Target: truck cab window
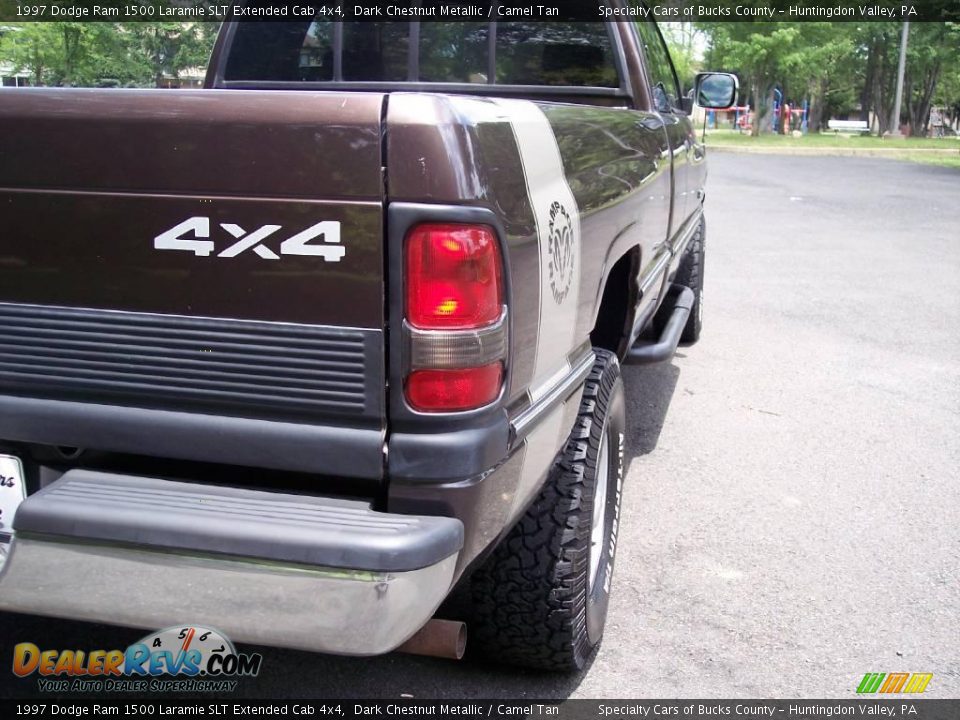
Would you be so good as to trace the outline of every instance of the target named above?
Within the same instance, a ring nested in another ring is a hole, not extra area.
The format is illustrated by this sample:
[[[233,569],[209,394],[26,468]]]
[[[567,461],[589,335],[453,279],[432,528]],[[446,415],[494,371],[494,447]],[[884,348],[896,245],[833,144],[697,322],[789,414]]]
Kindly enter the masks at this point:
[[[680,109],[680,90],[675,71],[666,46],[654,23],[650,21],[643,21],[636,24],[644,50],[648,77],[651,86],[654,109],[659,112],[674,112]]]
[[[619,83],[612,46],[606,25],[601,22],[501,22],[496,24],[496,80],[498,84],[519,85],[538,85],[580,87],[618,87]]]
[[[409,23],[383,22],[343,22],[343,81],[372,81],[400,82],[408,80]]]
[[[306,81],[328,81],[333,80],[333,35],[331,22],[312,22],[304,38],[299,55],[299,79]]]
[[[409,24],[385,22],[351,22],[342,24],[343,40],[342,79],[349,81],[404,81],[408,79],[407,71],[409,36]],[[329,81],[334,79],[333,23],[328,20],[318,20],[310,24],[299,52],[299,70],[298,79],[304,81]]]
[[[223,76],[228,81],[337,82],[403,82],[493,84],[530,86],[618,88],[620,84],[615,48],[607,23],[569,21],[421,22],[415,34],[408,22],[336,22],[320,17],[311,22],[239,22]],[[493,63],[489,56],[493,32],[496,38]],[[411,38],[417,38],[417,54],[410,54]],[[338,48],[341,52],[339,77],[335,72]],[[495,65],[495,77],[490,77],[491,65]]]
[[[487,23],[465,22],[425,22],[420,24],[419,58],[419,79],[423,82],[458,83],[479,83],[484,84],[488,82],[488,43],[489,29]]]

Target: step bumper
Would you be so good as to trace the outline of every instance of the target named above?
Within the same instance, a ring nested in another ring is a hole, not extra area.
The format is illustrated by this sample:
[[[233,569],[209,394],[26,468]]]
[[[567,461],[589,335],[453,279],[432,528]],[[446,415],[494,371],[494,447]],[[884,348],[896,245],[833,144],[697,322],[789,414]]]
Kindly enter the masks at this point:
[[[395,649],[425,624],[448,593],[463,538],[462,524],[457,519],[376,513],[362,502],[210,486],[75,470],[23,502],[15,516],[13,541],[0,574],[0,609],[143,628],[161,628],[184,622],[217,627],[238,641],[349,655],[376,655]]]

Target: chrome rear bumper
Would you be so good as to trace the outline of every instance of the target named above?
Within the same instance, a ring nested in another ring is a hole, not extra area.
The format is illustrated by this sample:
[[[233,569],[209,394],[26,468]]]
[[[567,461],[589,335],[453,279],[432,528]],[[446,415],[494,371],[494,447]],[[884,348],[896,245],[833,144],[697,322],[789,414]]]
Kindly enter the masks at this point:
[[[98,508],[86,508],[68,495],[58,499],[48,488],[26,499],[17,512],[13,542],[0,574],[0,609],[152,629],[187,623],[217,627],[233,640],[347,655],[373,655],[388,652],[404,642],[427,622],[449,591],[462,538],[460,522],[447,518],[424,518],[430,526],[435,521],[457,523],[457,531],[443,535],[452,550],[444,556],[443,544],[435,544],[425,565],[423,531],[409,531],[411,517],[370,512],[370,516],[395,532],[381,552],[384,566],[402,569],[369,569],[378,559],[367,546],[361,549],[371,560],[364,569],[317,564],[316,545],[309,545],[310,537],[298,537],[293,550],[275,541],[261,554],[247,533],[247,554],[239,555],[136,543],[136,536],[158,538],[158,519],[149,530],[102,525],[98,516],[116,517],[138,502],[136,478],[122,478],[111,487],[132,485],[130,497],[108,502],[98,496]],[[237,490],[225,497],[223,489],[199,487],[199,504],[215,506],[224,498],[277,504],[271,516],[262,521],[282,533],[289,524],[303,531],[304,505],[290,511],[293,496]],[[340,532],[318,532],[317,543],[328,542],[320,554],[334,560],[351,554],[336,544],[339,536],[348,544],[355,533],[345,526]],[[179,503],[196,493],[182,490],[185,484],[143,479],[146,494],[155,487],[178,493]],[[229,532],[243,532],[243,527],[222,519],[230,504],[218,508],[217,542],[229,541]],[[422,567],[404,567],[404,532],[410,536],[410,557],[421,560]],[[300,553],[305,545],[314,562],[294,562],[281,556]],[[75,522],[66,525],[61,500],[71,499]],[[201,547],[210,545],[201,528],[188,542]],[[309,518],[308,532],[337,505]],[[74,483],[74,492],[85,490],[87,476]],[[61,529],[59,534],[36,531],[45,527]],[[130,541],[117,542],[117,537],[131,532]],[[243,519],[252,529],[258,519],[249,517]],[[194,513],[201,524],[206,507]],[[277,512],[291,512],[279,522]],[[148,514],[142,523],[151,524]]]

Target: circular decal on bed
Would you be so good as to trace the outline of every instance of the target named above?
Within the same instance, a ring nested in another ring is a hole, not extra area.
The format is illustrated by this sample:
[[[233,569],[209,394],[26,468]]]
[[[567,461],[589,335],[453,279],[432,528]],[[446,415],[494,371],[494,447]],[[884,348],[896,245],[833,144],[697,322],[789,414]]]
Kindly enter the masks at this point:
[[[553,296],[557,304],[562,304],[569,292],[573,280],[575,259],[574,254],[574,225],[567,210],[559,201],[554,201],[550,207],[549,218],[549,236],[548,240],[549,256],[549,280]]]

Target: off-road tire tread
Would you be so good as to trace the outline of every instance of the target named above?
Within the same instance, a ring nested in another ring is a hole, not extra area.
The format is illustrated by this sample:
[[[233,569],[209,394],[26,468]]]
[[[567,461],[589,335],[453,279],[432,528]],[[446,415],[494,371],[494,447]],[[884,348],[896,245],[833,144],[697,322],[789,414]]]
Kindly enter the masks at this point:
[[[605,414],[620,375],[616,354],[594,347],[597,358],[587,380],[578,416],[566,445],[535,502],[472,578],[473,616],[469,627],[471,652],[495,661],[546,670],[582,670],[595,646],[590,644],[586,624],[586,599],[589,564],[592,489],[588,488],[584,479],[590,437],[598,448]]]
[[[699,338],[702,330],[699,309],[704,278],[705,220],[702,216],[700,223],[693,237],[690,241],[680,262],[674,282],[687,287],[694,291],[696,298],[689,317],[681,335],[681,343],[695,343]]]

